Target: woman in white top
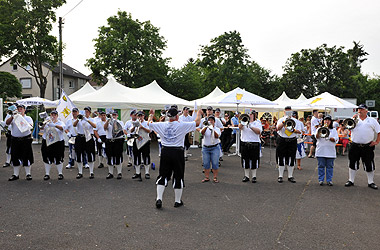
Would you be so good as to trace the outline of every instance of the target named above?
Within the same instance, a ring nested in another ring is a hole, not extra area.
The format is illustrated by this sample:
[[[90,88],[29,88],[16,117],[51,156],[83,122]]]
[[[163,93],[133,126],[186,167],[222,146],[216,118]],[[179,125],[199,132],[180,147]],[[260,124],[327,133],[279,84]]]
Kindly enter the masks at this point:
[[[326,174],[326,181],[329,186],[333,186],[332,179],[333,175],[333,171],[334,161],[336,157],[336,151],[335,147],[338,140],[338,136],[337,132],[335,128],[333,128],[331,116],[327,115],[324,119],[323,122],[324,127],[327,127],[329,131],[329,136],[322,138],[319,132],[322,128],[318,128],[315,133],[315,136],[317,140],[316,147],[316,152],[315,154],[318,161],[318,169],[319,183],[322,187],[325,177]]]
[[[205,177],[201,182],[206,182],[210,181],[209,177],[210,169],[210,161],[211,163],[214,177],[213,180],[214,184],[219,182],[217,177],[218,173],[220,151],[218,146],[220,141],[218,139],[221,133],[220,129],[215,126],[215,116],[209,116],[207,122],[208,120],[208,125],[200,124],[204,127],[201,129],[201,133],[203,136],[202,154]]]

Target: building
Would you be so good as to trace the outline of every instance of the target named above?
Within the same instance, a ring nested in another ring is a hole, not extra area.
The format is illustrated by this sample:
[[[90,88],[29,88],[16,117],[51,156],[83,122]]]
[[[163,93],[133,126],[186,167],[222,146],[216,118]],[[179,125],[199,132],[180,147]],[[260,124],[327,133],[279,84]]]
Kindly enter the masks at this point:
[[[4,63],[0,65],[0,71],[8,72],[16,76],[19,80],[22,86],[22,94],[23,98],[40,96],[40,89],[36,82],[35,78],[29,74],[30,67],[26,67],[26,69],[20,67],[16,64],[11,63],[11,58]],[[62,89],[69,95],[73,93],[82,87],[90,78],[82,73],[66,64],[63,63],[63,80]],[[58,99],[59,95],[59,68],[57,67],[54,68],[44,62],[43,67],[44,74],[47,75],[48,82],[45,93],[45,98],[50,100],[54,100]]]

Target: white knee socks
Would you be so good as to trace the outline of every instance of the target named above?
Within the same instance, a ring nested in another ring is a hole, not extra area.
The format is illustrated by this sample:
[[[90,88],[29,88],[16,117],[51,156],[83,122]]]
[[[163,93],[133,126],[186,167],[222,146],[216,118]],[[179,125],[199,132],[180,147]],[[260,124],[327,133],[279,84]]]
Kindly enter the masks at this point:
[[[165,186],[163,185],[157,185],[157,200],[162,200],[163,198],[163,194],[165,190]]]
[[[112,165],[108,165],[108,167],[109,173],[113,175],[113,166]]]
[[[250,169],[244,169],[244,175],[249,178],[249,173]]]
[[[368,184],[370,184],[374,183],[373,178],[374,180],[374,171],[370,171],[372,172],[366,172],[368,180]]]
[[[120,174],[122,173],[122,164],[118,164],[117,166],[116,164],[116,168],[119,175]]]
[[[26,175],[31,175],[31,166],[26,166],[24,167],[25,169]]]
[[[179,189],[174,189],[175,195],[175,202],[181,203],[181,199],[183,190],[183,188]]]
[[[140,165],[139,165],[135,166],[135,168],[136,174],[140,174],[141,172]]]
[[[349,170],[349,182],[350,180],[353,184],[354,183],[356,172],[358,170],[352,170],[350,167]]]
[[[256,175],[257,169],[251,169],[252,174],[252,178],[255,177],[256,177]]]
[[[19,176],[20,168],[20,166],[15,166],[13,167],[14,173],[15,176]]]
[[[279,166],[279,177],[283,177],[284,169],[285,171],[285,166]]]
[[[90,174],[93,173],[94,173],[94,162],[90,162],[89,161],[88,166],[89,164]]]
[[[46,163],[44,163],[45,167],[45,173],[46,175],[50,175],[50,173],[51,165]]]
[[[150,165],[144,165],[145,169],[145,174],[149,174]]]
[[[83,163],[81,162],[80,164],[79,162],[77,163],[78,167],[78,172],[79,174],[83,174]]]
[[[11,159],[11,155],[10,154],[6,154],[6,163],[8,163],[9,164]]]
[[[288,171],[288,178],[294,177],[293,176],[294,167],[293,166],[289,166],[287,167]]]
[[[58,173],[58,174],[62,174],[63,167],[63,163],[59,163],[61,164],[56,165]]]

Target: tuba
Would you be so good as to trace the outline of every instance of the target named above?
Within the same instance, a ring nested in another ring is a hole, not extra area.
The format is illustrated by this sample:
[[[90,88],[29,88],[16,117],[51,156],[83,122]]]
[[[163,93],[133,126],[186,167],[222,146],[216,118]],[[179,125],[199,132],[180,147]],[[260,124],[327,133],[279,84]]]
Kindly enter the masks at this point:
[[[239,118],[239,123],[243,125],[244,126],[248,125],[250,121],[250,118],[248,114],[242,114]]]
[[[344,120],[343,119],[343,124],[347,129],[351,130],[355,128],[358,121],[357,119],[348,118]]]
[[[318,134],[320,138],[324,138],[327,139],[329,138],[330,132],[328,128],[324,126],[325,127],[322,127],[318,128],[317,134]]]
[[[291,132],[293,132],[296,125],[296,123],[293,119],[289,118],[288,118],[284,121],[284,125],[285,129]]]

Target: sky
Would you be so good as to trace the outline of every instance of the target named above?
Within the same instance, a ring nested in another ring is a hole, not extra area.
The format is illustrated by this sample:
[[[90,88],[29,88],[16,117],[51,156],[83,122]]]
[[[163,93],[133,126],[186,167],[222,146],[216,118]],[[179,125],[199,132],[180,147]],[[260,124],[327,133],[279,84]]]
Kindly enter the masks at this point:
[[[156,27],[160,28],[160,33],[167,41],[167,48],[164,53],[164,57],[171,57],[170,67],[181,68],[189,58],[196,58],[200,49],[200,45],[209,45],[211,40],[226,32],[235,30],[239,32],[251,58],[263,67],[270,70],[275,74],[281,75],[287,59],[294,53],[298,52],[302,49],[313,49],[325,43],[330,47],[335,46],[339,47],[352,48],[354,40],[364,45],[364,50],[368,53],[367,60],[362,65],[362,72],[371,76],[380,75],[380,1],[370,0],[291,0],[241,1],[207,0],[197,1],[141,0],[137,1],[125,0],[67,0],[65,5],[57,9],[57,18],[64,15],[63,40],[65,45],[64,56],[64,62],[87,75],[91,73],[89,69],[85,67],[86,59],[93,57],[94,49],[93,39],[98,36],[98,27],[107,25],[107,18],[116,15],[118,10],[129,12],[133,18],[142,21],[149,21]],[[53,27],[53,34],[58,37],[58,23]],[[69,12],[78,2],[82,2],[75,9]]]

